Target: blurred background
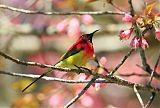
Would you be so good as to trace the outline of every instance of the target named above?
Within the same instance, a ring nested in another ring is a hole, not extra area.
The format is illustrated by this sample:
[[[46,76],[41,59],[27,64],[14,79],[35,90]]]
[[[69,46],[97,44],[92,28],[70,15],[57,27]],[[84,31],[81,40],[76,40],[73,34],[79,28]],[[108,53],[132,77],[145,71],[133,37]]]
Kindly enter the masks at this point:
[[[15,58],[26,61],[32,61],[51,65],[57,62],[61,55],[66,52],[67,48],[83,33],[90,33],[97,29],[101,30],[94,35],[93,42],[96,55],[98,60],[102,59],[106,60],[105,67],[111,70],[116,66],[127,53],[129,49],[131,39],[122,42],[119,38],[119,32],[124,29],[128,29],[131,27],[131,23],[122,22],[123,15],[64,15],[48,15],[26,14],[8,10],[0,9],[0,50],[10,55]],[[0,108],[61,108],[79,92],[86,84],[68,84],[51,81],[47,81],[41,80],[28,89],[26,93],[21,93],[21,90],[33,80],[31,79],[9,76],[0,74]],[[69,11],[102,11],[106,10],[117,11],[123,10],[124,11],[129,11],[129,8],[127,0],[113,0],[113,3],[119,8],[116,8],[107,2],[107,0],[0,0],[0,4],[4,4],[13,7],[31,10],[46,11],[56,11],[60,12]],[[131,89],[113,84],[105,84],[98,90],[93,86],[74,104],[70,108],[140,108],[140,105],[132,89]],[[41,74],[47,69],[42,69],[37,67],[23,66],[15,63],[0,56],[0,70],[19,73],[30,74]],[[122,67],[118,70],[117,75],[124,75],[132,73],[147,74],[135,65],[137,64],[142,65],[138,51],[136,50],[127,60]],[[148,62],[153,67],[159,54],[155,52],[159,50],[160,45],[151,32],[147,38],[150,47],[145,50]],[[147,76],[138,76],[135,75],[131,76],[123,76],[127,81],[143,84],[147,84],[149,77]],[[145,7],[145,2],[149,3],[154,0],[133,0],[134,9],[138,12],[142,12]],[[150,108],[159,108],[160,106],[158,94]],[[141,91],[140,92],[145,103],[149,99],[150,93]],[[152,86],[160,88],[159,80],[153,79]],[[159,4],[155,7],[157,11],[160,9]],[[160,72],[160,65],[159,63],[157,71]],[[79,79],[83,77],[83,75],[79,75]],[[157,0],[157,4],[160,2]],[[132,34],[133,37],[136,34]]]

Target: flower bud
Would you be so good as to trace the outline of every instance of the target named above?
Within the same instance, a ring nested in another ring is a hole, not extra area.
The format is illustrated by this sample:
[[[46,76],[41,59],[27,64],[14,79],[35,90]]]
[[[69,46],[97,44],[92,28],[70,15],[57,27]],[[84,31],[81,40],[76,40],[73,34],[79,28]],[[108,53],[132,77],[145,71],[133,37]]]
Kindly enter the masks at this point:
[[[140,40],[140,44],[143,49],[145,49],[147,47],[148,48],[149,47],[148,43],[145,38],[141,37]]]
[[[130,23],[131,21],[132,23],[132,16],[128,14],[125,14],[123,18],[122,17],[122,21]]]
[[[132,40],[130,44],[130,47],[134,49],[135,49],[139,46],[138,37],[136,35]]]
[[[129,39],[133,30],[131,27],[130,29],[126,30],[121,30],[119,34],[119,36],[121,40],[125,39],[125,40]]]

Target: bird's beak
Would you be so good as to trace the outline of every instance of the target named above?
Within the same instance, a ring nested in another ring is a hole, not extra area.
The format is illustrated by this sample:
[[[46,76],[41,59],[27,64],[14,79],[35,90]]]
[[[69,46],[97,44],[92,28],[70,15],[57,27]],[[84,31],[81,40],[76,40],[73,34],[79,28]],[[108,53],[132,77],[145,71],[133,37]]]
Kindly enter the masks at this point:
[[[90,37],[88,38],[92,39],[92,38],[95,32],[96,34],[96,32],[100,30],[96,30],[88,35],[90,35]]]
[[[96,30],[90,34],[92,34],[92,35],[98,31],[100,30]]]
[[[95,31],[89,34],[88,33],[88,37],[91,43],[92,43],[92,38],[95,32],[96,34],[96,32],[100,30],[95,30]]]

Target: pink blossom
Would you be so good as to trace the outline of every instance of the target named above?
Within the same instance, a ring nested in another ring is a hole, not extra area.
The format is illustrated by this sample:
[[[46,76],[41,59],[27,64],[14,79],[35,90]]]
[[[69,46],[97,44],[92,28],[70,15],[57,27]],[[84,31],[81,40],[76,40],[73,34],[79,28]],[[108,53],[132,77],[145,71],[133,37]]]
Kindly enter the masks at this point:
[[[107,57],[101,57],[100,61],[99,61],[102,66],[105,66],[107,61],[106,58]]]
[[[123,18],[122,17],[122,21],[130,23],[131,21],[132,23],[132,16],[128,14],[125,14]]]
[[[131,27],[130,29],[126,30],[121,30],[119,34],[119,36],[121,40],[124,39],[126,40],[129,39],[133,30]]]
[[[160,40],[160,29],[155,28],[156,39]]]
[[[140,40],[140,44],[143,49],[145,49],[147,47],[148,48],[149,47],[148,43],[145,38],[141,37]]]
[[[97,90],[95,91],[99,91],[100,89],[101,88],[106,86],[106,84],[104,83],[95,83],[91,85]],[[98,78],[98,80],[104,80],[102,78]]]
[[[88,76],[84,74],[82,75],[80,75],[78,79],[80,80],[84,80],[88,79]]]
[[[56,107],[60,107],[62,104],[62,99],[60,95],[58,95],[54,94],[54,95],[50,97],[49,101],[49,105],[53,108]]]
[[[67,28],[69,21],[68,19],[64,19],[64,20],[58,23],[56,27],[56,30],[60,33],[64,32],[68,29]]]
[[[130,47],[134,49],[135,49],[139,46],[138,37],[136,35],[132,40],[130,44]]]
[[[69,22],[69,24],[67,34],[69,37],[75,38],[79,36],[80,34],[80,24],[79,20],[75,17],[73,17]]]
[[[82,15],[81,18],[83,23],[87,25],[88,25],[92,24],[94,20],[92,16],[90,15],[85,14],[87,15]]]
[[[94,101],[92,97],[87,95],[84,95],[82,99],[80,100],[82,105],[83,105],[83,106],[88,108],[93,106],[94,105]]]

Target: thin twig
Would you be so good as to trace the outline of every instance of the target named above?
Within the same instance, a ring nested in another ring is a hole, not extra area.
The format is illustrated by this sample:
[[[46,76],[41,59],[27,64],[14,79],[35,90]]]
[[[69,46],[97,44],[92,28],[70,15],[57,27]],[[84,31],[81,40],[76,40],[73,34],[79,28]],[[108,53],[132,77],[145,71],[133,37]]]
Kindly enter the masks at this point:
[[[154,99],[156,95],[156,93],[152,92],[152,94],[149,99],[149,100],[145,106],[145,108],[148,108],[150,106]]]
[[[160,53],[156,62],[153,70],[151,74],[150,79],[148,85],[150,86],[154,75],[156,70],[158,66],[158,64],[160,60]],[[154,92],[152,92],[150,97],[149,100],[145,106],[145,108],[148,108],[150,106],[154,99],[156,95],[156,93]]]
[[[87,12],[82,12],[84,11],[78,12],[75,11],[71,12],[57,12],[53,11],[55,12],[50,12],[36,11],[24,9],[18,8],[13,7],[1,4],[0,3],[0,8],[3,9],[11,10],[12,11],[19,12],[27,14],[35,14],[50,15],[82,15],[86,14],[95,15],[103,15],[107,14],[118,15],[123,15],[127,13],[123,12],[119,12],[107,11],[101,11]]]
[[[114,7],[116,9],[120,11],[125,11],[120,8],[120,7],[113,3],[113,0],[108,0],[107,3]]]
[[[134,91],[140,103],[142,108],[145,108],[143,101],[136,87],[136,85],[134,85]]]
[[[36,66],[42,68],[46,68],[50,69],[48,68],[55,70],[63,71],[68,72],[69,72],[79,73],[77,74],[82,73],[85,71],[85,73],[86,73],[90,74],[88,73],[91,71],[79,69],[75,69],[65,68],[57,67],[50,65],[43,64],[35,62],[30,62],[22,61],[18,59],[16,59],[7,54],[3,53],[5,52],[0,51],[0,55],[5,58],[11,60],[11,61],[16,63],[19,64],[27,66]]]
[[[134,10],[132,2],[132,0],[128,0],[128,3],[130,7],[131,16],[134,16]]]
[[[79,93],[68,103],[66,103],[68,104],[64,106],[64,108],[68,108],[69,107],[77,101],[88,89],[94,82],[97,78],[96,76],[92,78],[88,84],[87,82],[87,85],[79,92],[81,93]]]
[[[66,83],[72,83],[70,84],[79,83],[87,83],[91,81],[89,80],[71,80],[58,78],[54,77],[49,77],[45,76],[40,79],[42,79],[48,81],[54,81]],[[12,72],[0,71],[0,74],[3,74],[11,76],[15,76],[19,77],[28,78],[35,79],[39,77],[41,75],[28,74],[24,74]],[[98,79],[94,82],[97,83],[113,83],[111,82],[110,82],[104,79]]]
[[[150,72],[146,71],[146,69],[144,67],[137,64],[135,65],[140,68],[144,71],[145,71],[150,74]],[[155,78],[160,79],[160,74],[157,74],[156,70],[153,75]]]
[[[144,66],[142,67],[143,70],[146,71],[147,73],[152,74],[152,72],[153,72],[153,75],[155,78],[160,79],[160,75],[159,74],[157,74],[157,72],[154,70],[151,69],[150,65],[147,63],[146,56],[145,56],[145,53],[143,49],[141,46],[139,46],[139,52],[140,52],[140,56],[142,61],[142,65]],[[158,64],[157,64],[158,65]],[[154,71],[154,72],[153,71]]]
[[[154,74],[154,73],[156,70],[158,66],[158,64],[160,60],[160,54],[159,54],[158,58],[155,64],[153,71],[151,73],[150,79],[148,84],[150,85],[152,81]]]
[[[149,71],[151,75],[152,70],[148,63],[147,62],[144,50],[143,49],[140,45],[139,47],[139,49],[141,60],[142,60],[142,64],[144,68],[148,73]]]
[[[134,50],[135,49],[131,49],[127,54],[128,55],[125,55],[123,59],[121,61],[110,73],[110,75],[112,75],[119,69],[122,64],[123,66],[123,64],[132,53]]]

